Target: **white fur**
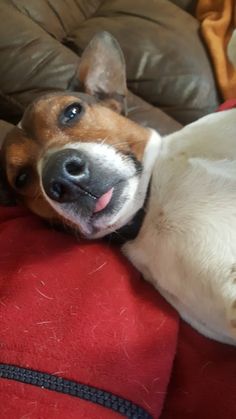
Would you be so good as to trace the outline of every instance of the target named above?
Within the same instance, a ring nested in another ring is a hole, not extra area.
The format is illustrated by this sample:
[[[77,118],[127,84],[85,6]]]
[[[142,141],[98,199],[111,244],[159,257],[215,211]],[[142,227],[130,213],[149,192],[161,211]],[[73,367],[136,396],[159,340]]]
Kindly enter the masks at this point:
[[[123,206],[120,211],[115,214],[107,224],[107,220],[102,218],[99,220],[100,228],[101,228],[100,232],[91,238],[98,238],[108,234],[120,228],[131,220],[133,216],[139,209],[143,207],[146,195],[147,188],[149,183],[151,174],[157,157],[159,153],[161,148],[162,140],[159,134],[153,130],[150,130],[151,134],[145,150],[142,163],[144,168],[143,172],[139,181],[138,182],[138,178],[133,178],[131,182],[129,182],[125,190],[126,194],[128,189],[128,198]],[[102,228],[103,224],[107,225],[105,230]],[[114,165],[114,160],[110,160],[109,163],[112,161]]]
[[[183,318],[204,335],[226,343],[236,344],[236,109],[207,116],[175,133],[163,139],[163,145],[156,160],[152,175],[151,192],[146,217],[137,238],[125,244],[123,249],[128,258],[177,310]]]

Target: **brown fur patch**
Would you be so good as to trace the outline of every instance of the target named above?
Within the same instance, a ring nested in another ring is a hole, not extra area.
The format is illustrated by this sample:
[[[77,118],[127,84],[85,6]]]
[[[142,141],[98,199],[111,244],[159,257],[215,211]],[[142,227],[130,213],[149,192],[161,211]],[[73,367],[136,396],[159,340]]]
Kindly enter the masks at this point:
[[[138,125],[108,108],[98,103],[90,105],[80,101],[84,107],[85,111],[80,120],[72,126],[64,127],[60,126],[59,121],[59,116],[65,107],[74,102],[79,101],[77,97],[71,96],[53,96],[48,98],[39,100],[28,109],[23,119],[22,124],[23,128],[39,143],[43,145],[49,144],[50,147],[64,145],[71,142],[92,142],[103,141],[114,146],[122,152],[132,151],[140,161],[141,160],[149,135],[148,130]]]

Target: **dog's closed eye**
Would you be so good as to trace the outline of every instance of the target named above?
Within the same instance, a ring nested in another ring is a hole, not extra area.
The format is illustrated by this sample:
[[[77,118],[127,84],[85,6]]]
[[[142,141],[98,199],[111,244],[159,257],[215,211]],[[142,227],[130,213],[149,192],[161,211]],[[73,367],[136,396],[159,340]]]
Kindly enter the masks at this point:
[[[26,168],[24,168],[20,170],[15,179],[14,184],[16,188],[16,189],[20,189],[26,186],[30,180],[30,171]]]

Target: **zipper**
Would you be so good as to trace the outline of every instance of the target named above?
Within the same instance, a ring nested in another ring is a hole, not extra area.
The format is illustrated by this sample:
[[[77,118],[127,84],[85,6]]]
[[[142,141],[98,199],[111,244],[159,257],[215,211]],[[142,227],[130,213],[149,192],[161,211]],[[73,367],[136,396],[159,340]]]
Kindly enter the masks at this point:
[[[26,368],[19,367],[7,364],[0,364],[0,378],[13,380],[32,385],[42,388],[76,397],[97,404],[121,414],[121,415],[131,419],[152,419],[152,416],[140,406],[132,402],[107,391],[102,390],[98,388],[62,378],[62,377],[51,374],[44,373]]]

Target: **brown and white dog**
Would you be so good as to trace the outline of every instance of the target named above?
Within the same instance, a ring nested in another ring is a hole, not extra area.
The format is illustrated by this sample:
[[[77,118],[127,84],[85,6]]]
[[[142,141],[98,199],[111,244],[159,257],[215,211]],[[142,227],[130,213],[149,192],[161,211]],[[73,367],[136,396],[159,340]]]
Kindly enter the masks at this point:
[[[68,225],[88,239],[101,238],[130,225],[142,208],[145,207],[145,215],[137,235],[123,245],[123,252],[141,272],[178,311],[183,318],[204,335],[226,343],[236,344],[236,110],[217,113],[204,118],[163,139],[153,130],[142,127],[122,116],[125,106],[126,82],[124,59],[117,42],[108,33],[101,33],[92,40],[82,56],[79,71],[79,77],[85,93],[59,93],[42,97],[28,107],[21,122],[6,138],[1,152],[2,168],[2,201],[15,197],[37,214],[49,220],[55,220]]]

